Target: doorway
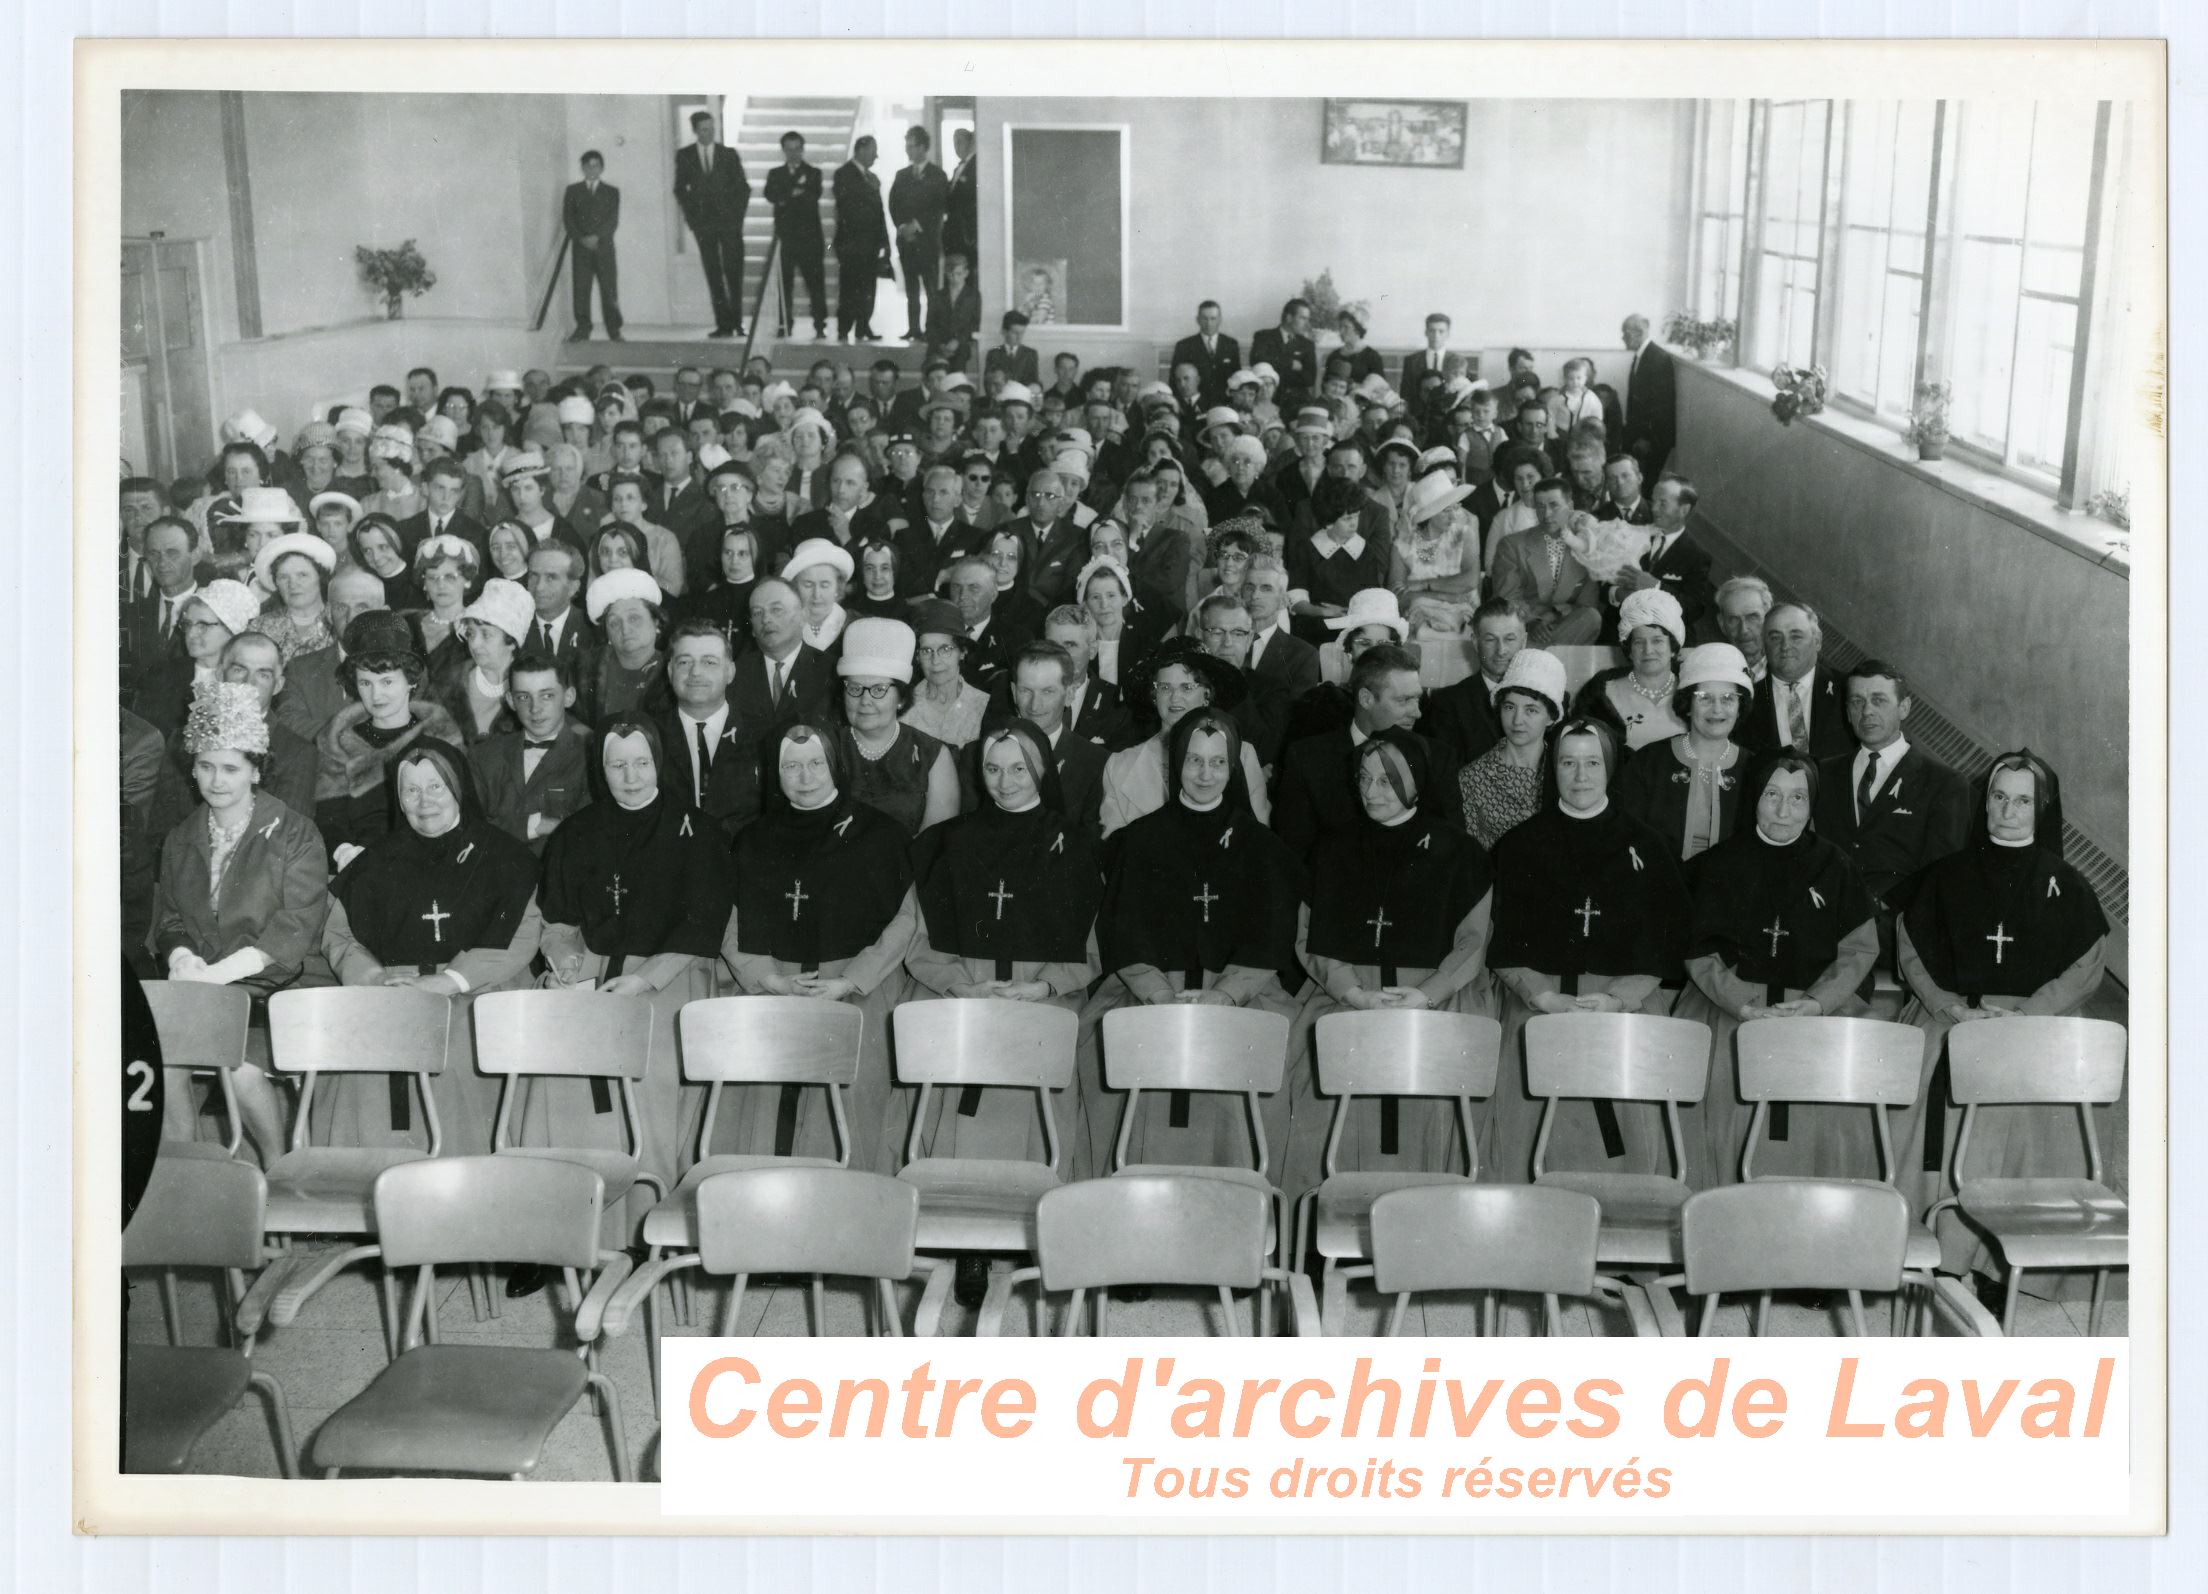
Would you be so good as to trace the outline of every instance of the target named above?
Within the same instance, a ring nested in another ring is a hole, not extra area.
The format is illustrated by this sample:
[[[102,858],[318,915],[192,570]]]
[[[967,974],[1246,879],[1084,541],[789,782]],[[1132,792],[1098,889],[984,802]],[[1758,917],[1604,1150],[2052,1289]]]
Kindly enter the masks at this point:
[[[199,241],[155,237],[123,240],[121,290],[122,436],[124,460],[134,472],[153,475],[166,483],[203,468],[212,454],[216,439]]]

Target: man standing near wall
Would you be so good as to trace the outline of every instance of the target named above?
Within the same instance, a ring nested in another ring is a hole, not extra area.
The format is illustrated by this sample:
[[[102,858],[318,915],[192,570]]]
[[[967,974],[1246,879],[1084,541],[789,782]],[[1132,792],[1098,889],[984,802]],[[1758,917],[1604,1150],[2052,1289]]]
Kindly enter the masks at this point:
[[[1624,448],[1639,462],[1645,480],[1659,480],[1675,443],[1676,425],[1675,367],[1670,353],[1650,339],[1648,318],[1637,314],[1627,317],[1621,328],[1621,341],[1632,357],[1625,391]]]
[[[924,284],[928,305],[932,305],[938,282],[942,229],[949,202],[949,185],[941,169],[927,159],[933,141],[925,128],[913,127],[904,138],[909,163],[893,180],[889,201],[908,304],[908,339],[916,343],[924,340],[926,323],[922,301]]]
[[[701,111],[690,117],[696,142],[676,152],[674,193],[697,244],[715,316],[713,338],[728,338],[741,334],[744,269],[743,224],[752,189],[736,151],[716,144],[716,124],[712,113]]]
[[[823,244],[820,214],[822,179],[820,170],[804,160],[805,138],[795,130],[785,133],[780,141],[784,161],[766,178],[765,197],[773,208],[780,245],[780,289],[778,336],[789,336],[795,313],[795,278],[802,273],[818,341],[826,338]]]
[[[879,341],[871,322],[879,277],[886,264],[888,234],[883,215],[880,180],[870,171],[878,155],[874,137],[862,136],[853,143],[851,158],[835,172],[833,186],[836,216],[835,248],[838,258],[837,316],[839,340]]]
[[[944,254],[960,253],[971,263],[975,261],[978,244],[978,176],[975,157],[975,138],[971,129],[959,128],[952,135],[956,164],[948,179],[948,200],[942,235]]]
[[[587,341],[592,331],[591,289],[596,282],[608,339],[621,342],[622,318],[618,303],[617,266],[614,235],[619,224],[620,194],[617,188],[602,181],[605,160],[598,150],[589,150],[580,157],[581,180],[567,186],[563,204],[563,222],[572,247],[571,273],[574,328],[567,341]]]

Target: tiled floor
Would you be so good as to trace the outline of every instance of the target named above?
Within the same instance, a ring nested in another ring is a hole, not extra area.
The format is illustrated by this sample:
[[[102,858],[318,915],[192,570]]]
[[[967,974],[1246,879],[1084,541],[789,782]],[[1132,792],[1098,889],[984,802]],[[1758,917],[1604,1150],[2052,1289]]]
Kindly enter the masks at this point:
[[[253,1360],[283,1384],[300,1450],[312,1470],[312,1435],[333,1410],[364,1388],[386,1363],[375,1289],[365,1268],[340,1275],[311,1301],[298,1322],[264,1336]],[[460,1343],[572,1344],[548,1292],[522,1301],[502,1301],[498,1320],[475,1320],[464,1280],[440,1278],[440,1322],[445,1338]],[[251,1394],[201,1441],[192,1458],[195,1472],[270,1477],[279,1475],[264,1403]],[[629,1333],[604,1347],[600,1366],[616,1383],[637,1475],[650,1477],[656,1425],[639,1317]],[[1187,1291],[1160,1291],[1149,1301],[1112,1303],[1109,1327],[1114,1335],[1217,1333],[1220,1327],[1218,1302]],[[549,1441],[537,1476],[555,1482],[611,1478],[605,1423],[584,1402],[561,1423]],[[744,1335],[785,1336],[807,1332],[806,1290],[786,1287],[751,1291],[738,1326]],[[2075,1335],[2084,1333],[2084,1305],[2025,1297],[2018,1330],[2024,1335]],[[1476,1332],[1476,1308],[1467,1300],[1439,1300],[1414,1310],[1409,1328],[1429,1334],[1459,1336]],[[209,1284],[187,1279],[180,1286],[184,1337],[188,1343],[213,1343],[215,1298]],[[1781,1302],[1774,1307],[1772,1332],[1782,1335],[1829,1335],[1838,1325],[1825,1311]],[[156,1342],[165,1334],[158,1290],[146,1279],[132,1290],[131,1338]],[[1624,1315],[1569,1302],[1563,1313],[1568,1337],[1630,1333]],[[863,1307],[858,1289],[830,1287],[828,1327],[836,1335],[861,1332]],[[1377,1333],[1384,1324],[1383,1304],[1368,1289],[1351,1291],[1349,1333]],[[701,1333],[720,1318],[722,1295],[700,1291],[696,1324],[667,1331]],[[1720,1314],[1719,1333],[1746,1333],[1747,1308],[1727,1306]],[[1531,1319],[1523,1304],[1505,1306],[1505,1333],[1528,1333]],[[2105,1333],[2126,1332],[2126,1303],[2120,1298],[2109,1303]],[[973,1316],[953,1306],[947,1314],[946,1333],[971,1333]],[[1008,1316],[1007,1333],[1032,1333],[1034,1313],[1016,1308]],[[1874,1335],[1886,1333],[1886,1313],[1873,1307],[1869,1328]],[[907,1287],[902,1302],[908,1323],[918,1287]]]

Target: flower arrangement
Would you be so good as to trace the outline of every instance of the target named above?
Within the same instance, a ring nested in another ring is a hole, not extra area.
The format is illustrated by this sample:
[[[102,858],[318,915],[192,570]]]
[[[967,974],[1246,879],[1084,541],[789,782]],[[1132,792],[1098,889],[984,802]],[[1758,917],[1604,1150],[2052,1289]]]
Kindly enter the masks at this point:
[[[1338,320],[1342,311],[1349,311],[1361,324],[1369,325],[1370,307],[1367,301],[1345,300],[1341,297],[1328,267],[1314,278],[1307,279],[1302,283],[1299,295],[1310,307],[1311,323],[1315,332],[1339,332]]]
[[[1828,385],[1828,374],[1821,365],[1800,369],[1782,363],[1773,369],[1772,379],[1778,391],[1771,405],[1772,412],[1782,425],[1790,425],[1797,417],[1817,414],[1824,409]]]
[[[361,280],[383,297],[388,319],[402,318],[404,295],[420,296],[436,284],[437,277],[420,252],[414,239],[409,238],[396,248],[378,249],[365,245],[356,245],[355,256]]]
[[[2127,488],[2098,491],[2088,499],[2085,507],[2088,513],[2105,520],[2123,531],[2129,531],[2129,493]]]
[[[1723,317],[1703,320],[1684,310],[1672,313],[1665,323],[1664,338],[1667,344],[1690,352],[1698,358],[1722,352],[1733,345],[1736,335],[1736,324],[1732,319]]]
[[[1936,460],[1942,458],[1950,435],[1949,414],[1952,398],[1952,386],[1944,382],[1927,381],[1916,384],[1914,400],[1904,435],[1917,446],[1920,460]]]

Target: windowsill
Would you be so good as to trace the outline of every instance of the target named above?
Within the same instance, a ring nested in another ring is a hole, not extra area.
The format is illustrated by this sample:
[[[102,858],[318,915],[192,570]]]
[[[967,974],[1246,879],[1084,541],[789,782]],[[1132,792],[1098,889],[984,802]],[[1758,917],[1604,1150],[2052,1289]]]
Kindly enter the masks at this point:
[[[2129,533],[2087,513],[2060,510],[2049,497],[2017,481],[1954,457],[1928,463],[1909,456],[1906,443],[1892,430],[1829,404],[1823,411],[1792,423],[1834,437],[1978,509],[2000,517],[2094,565],[2129,580],[2131,543]],[[1717,365],[1680,353],[1675,365],[1745,391],[1766,407],[1777,390],[1767,377],[1750,369]]]

